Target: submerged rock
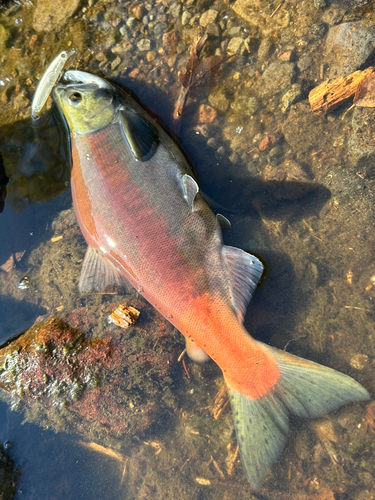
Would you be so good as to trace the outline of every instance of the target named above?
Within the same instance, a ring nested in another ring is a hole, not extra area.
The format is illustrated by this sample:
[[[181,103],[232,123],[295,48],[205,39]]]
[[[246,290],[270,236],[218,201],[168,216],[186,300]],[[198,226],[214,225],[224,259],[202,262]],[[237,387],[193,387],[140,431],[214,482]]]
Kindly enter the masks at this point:
[[[375,51],[375,26],[365,21],[343,23],[330,28],[326,40],[325,52],[327,55],[327,61],[330,65],[330,69],[329,78],[335,78],[341,76],[347,75],[359,69],[360,67],[369,57]]]
[[[373,135],[375,124],[375,113],[373,108],[360,108],[356,107],[354,111],[352,121],[352,131],[348,143],[348,152],[351,165],[354,170],[359,170],[369,176],[374,178],[375,172],[375,147]]]
[[[169,387],[172,381],[169,377],[182,348],[171,339],[173,327],[165,321],[148,305],[138,300],[131,300],[132,304],[142,311],[139,323],[125,330],[108,324],[107,317],[119,304],[77,309],[63,319],[55,316],[38,323],[0,351],[0,387],[8,393],[14,408],[25,412],[27,420],[57,431],[76,432],[90,439],[109,436],[116,437],[138,433],[148,428],[163,411],[175,403]],[[98,329],[102,335],[97,336]]]
[[[17,483],[20,476],[20,472],[15,466],[14,462],[4,448],[5,447],[0,443],[0,500],[13,500],[15,496]]]
[[[45,32],[57,31],[62,28],[65,24],[78,8],[82,0],[56,0],[52,2],[49,0],[38,0],[34,13],[33,24],[33,28],[37,31],[47,31]]]

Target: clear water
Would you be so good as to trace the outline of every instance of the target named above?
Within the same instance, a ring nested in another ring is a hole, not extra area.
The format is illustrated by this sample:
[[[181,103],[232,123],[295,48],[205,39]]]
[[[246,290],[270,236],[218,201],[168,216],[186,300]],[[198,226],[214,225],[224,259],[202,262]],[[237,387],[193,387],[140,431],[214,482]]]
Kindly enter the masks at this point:
[[[30,120],[30,100],[46,65],[64,48],[77,48],[76,67],[102,75],[130,88],[157,119],[173,133],[196,170],[202,191],[233,224],[224,234],[225,243],[259,254],[267,264],[267,276],[248,308],[245,325],[253,336],[280,348],[348,373],[372,392],[375,378],[374,305],[374,177],[370,164],[352,164],[350,137],[362,111],[349,109],[351,101],[326,116],[314,116],[308,107],[307,93],[329,76],[326,45],[328,28],[341,23],[364,20],[374,23],[373,2],[333,2],[319,10],[312,0],[256,1],[135,2],[93,1],[77,6],[74,1],[61,3],[39,0],[37,6],[31,1],[3,2],[0,7],[0,84],[1,148],[8,180],[5,208],[0,215],[0,338],[1,344],[30,327],[41,314],[66,314],[81,307],[94,307],[122,299],[121,295],[81,298],[76,287],[85,244],[65,211],[70,209],[69,162],[64,131],[57,119],[48,112],[44,121],[36,127]],[[9,453],[22,472],[15,499],[136,499],[147,498],[231,499],[254,498],[281,499],[369,499],[375,497],[373,410],[365,404],[351,405],[314,424],[293,420],[288,447],[270,473],[261,494],[252,494],[235,452],[236,444],[230,411],[226,410],[216,421],[210,412],[221,383],[220,371],[211,363],[201,367],[187,360],[188,379],[181,362],[171,374],[170,389],[173,401],[147,430],[119,439],[104,433],[96,441],[68,426],[56,433],[56,420],[32,410],[17,412],[3,393],[0,409],[0,441],[12,443]],[[216,80],[206,81],[193,92],[179,121],[172,116],[181,87],[177,74],[185,68],[196,34],[204,31],[202,15],[209,9],[216,11],[208,25],[209,38],[202,51],[202,58],[228,54],[228,43],[240,45],[236,55],[222,64]],[[199,106],[208,104],[218,111],[213,123],[199,123]],[[31,285],[23,290],[17,286],[26,273]],[[371,108],[361,123],[366,128],[372,124]],[[268,79],[262,76],[273,63],[278,63]],[[181,352],[183,343],[173,340]],[[93,441],[105,449],[94,449]],[[63,234],[56,243],[50,239]],[[149,327],[154,318],[149,312]]]

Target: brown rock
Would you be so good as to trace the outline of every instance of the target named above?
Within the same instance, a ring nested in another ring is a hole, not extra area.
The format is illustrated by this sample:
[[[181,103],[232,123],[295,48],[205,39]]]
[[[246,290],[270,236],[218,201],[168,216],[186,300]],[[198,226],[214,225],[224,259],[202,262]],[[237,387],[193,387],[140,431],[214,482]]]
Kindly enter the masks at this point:
[[[171,30],[163,35],[163,44],[170,52],[174,52],[176,50],[178,42],[178,37],[176,31],[177,30]]]
[[[147,12],[143,4],[140,4],[132,10],[132,12],[134,16],[137,20],[141,20],[143,17]]]
[[[269,136],[265,136],[259,144],[258,147],[259,151],[263,152],[267,150],[271,147],[272,143],[270,138]]]
[[[129,77],[132,78],[139,80],[141,80],[145,79],[145,75],[142,71],[137,68],[136,68],[129,73]]]
[[[216,110],[210,106],[202,104],[199,108],[198,113],[198,123],[201,124],[207,124],[212,123],[215,121],[217,114]]]

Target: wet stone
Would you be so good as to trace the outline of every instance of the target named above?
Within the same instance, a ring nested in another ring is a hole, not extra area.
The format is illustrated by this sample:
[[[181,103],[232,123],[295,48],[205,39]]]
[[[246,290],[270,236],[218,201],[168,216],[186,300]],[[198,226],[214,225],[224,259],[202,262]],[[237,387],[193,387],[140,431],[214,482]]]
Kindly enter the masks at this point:
[[[150,50],[151,46],[151,41],[148,39],[141,39],[137,44],[137,46],[138,50],[142,51],[146,51]]]
[[[327,7],[327,3],[326,0],[314,0],[314,6],[318,9],[325,9],[323,8]]]
[[[169,376],[175,364],[181,347],[174,339],[173,328],[146,303],[133,298],[130,305],[142,312],[138,323],[125,330],[107,322],[107,316],[117,308],[118,303],[80,308],[62,318],[55,316],[37,323],[22,335],[0,351],[0,387],[4,392],[0,396],[8,401],[10,396],[13,408],[25,412],[26,420],[60,431],[79,433],[89,439],[107,436],[120,437],[144,431],[169,406],[175,404],[170,388],[171,380]]]
[[[295,71],[294,63],[288,62],[281,62],[277,61],[270,64],[266,69],[256,85],[259,95],[266,97],[271,97],[277,93],[288,90],[287,89],[291,86]]]
[[[349,159],[353,170],[362,172],[371,177],[375,177],[375,146],[373,134],[375,123],[375,111],[371,108],[355,108],[352,119],[352,131],[348,143],[348,147]]]
[[[239,52],[241,47],[243,43],[243,39],[240,37],[235,37],[231,39],[227,47],[227,50],[228,54],[235,54]]]
[[[260,61],[264,61],[268,60],[268,59],[274,50],[274,46],[273,41],[269,38],[263,38],[259,46],[258,53],[258,58]]]
[[[208,26],[210,23],[214,23],[217,17],[218,13],[218,11],[211,9],[210,9],[205,12],[204,12],[200,18],[199,24],[204,27]]]
[[[188,25],[190,20],[192,16],[191,12],[185,11],[182,13],[181,20],[181,24],[184,26]]]
[[[209,96],[208,100],[211,106],[218,111],[223,112],[224,112],[228,109],[229,105],[229,101],[223,92],[219,91],[215,91],[217,92],[212,92]]]
[[[56,0],[52,2],[49,0],[38,0],[34,13],[33,22],[33,28],[37,31],[42,31],[51,32],[60,30],[73,15],[78,8],[81,0]]]
[[[343,23],[330,28],[326,39],[325,52],[327,55],[327,61],[330,66],[329,78],[335,78],[341,76],[347,75],[359,69],[361,66],[375,50],[375,26],[365,21]]]

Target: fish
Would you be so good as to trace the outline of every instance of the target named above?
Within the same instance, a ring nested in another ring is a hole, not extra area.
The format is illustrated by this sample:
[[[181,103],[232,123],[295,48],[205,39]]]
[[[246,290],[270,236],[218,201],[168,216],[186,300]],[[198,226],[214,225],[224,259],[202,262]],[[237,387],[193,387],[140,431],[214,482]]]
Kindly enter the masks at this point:
[[[263,273],[263,265],[257,257],[237,248],[223,244],[220,217],[216,217],[200,191],[196,177],[181,150],[167,133],[126,90],[100,77],[78,70],[68,70],[52,90],[53,101],[66,121],[70,135],[72,164],[71,181],[73,204],[79,225],[88,245],[79,282],[80,292],[100,290],[108,284],[130,284],[185,336],[188,355],[195,361],[202,362],[210,358],[221,368],[228,391],[243,468],[253,490],[260,490],[268,472],[286,444],[290,416],[317,418],[348,403],[369,399],[369,394],[363,386],[347,375],[272,347],[253,338],[243,325],[246,309]]]

